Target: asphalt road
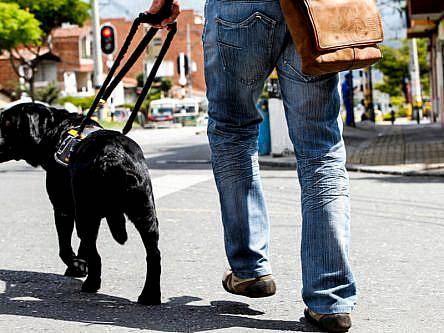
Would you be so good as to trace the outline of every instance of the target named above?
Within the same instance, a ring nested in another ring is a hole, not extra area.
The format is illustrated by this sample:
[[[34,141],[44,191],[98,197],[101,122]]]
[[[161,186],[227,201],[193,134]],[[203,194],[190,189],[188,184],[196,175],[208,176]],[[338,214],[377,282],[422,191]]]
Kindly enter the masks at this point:
[[[224,253],[218,198],[210,169],[205,135],[196,135],[196,129],[135,131],[131,134],[144,148],[150,162],[161,228],[163,305],[155,307],[144,307],[134,303],[144,283],[145,262],[143,246],[133,226],[128,224],[129,240],[123,247],[113,241],[106,224],[102,225],[98,243],[103,263],[102,288],[96,296],[79,292],[81,280],[63,277],[64,266],[57,256],[57,243],[51,209],[44,187],[44,172],[19,162],[6,163],[0,166],[0,201],[2,205],[0,227],[0,332],[210,332],[270,332],[317,331],[301,319],[304,306],[300,294],[301,285],[299,255],[301,220],[299,198],[300,192],[295,171],[263,170],[262,175],[272,222],[271,260],[278,285],[278,293],[272,298],[255,300],[229,295],[221,288],[220,279],[227,264]],[[353,315],[354,332],[442,332],[442,315],[444,311],[444,242],[444,202],[443,179],[388,176],[351,173],[352,199],[352,237],[351,260],[358,283],[360,297],[358,309]]]

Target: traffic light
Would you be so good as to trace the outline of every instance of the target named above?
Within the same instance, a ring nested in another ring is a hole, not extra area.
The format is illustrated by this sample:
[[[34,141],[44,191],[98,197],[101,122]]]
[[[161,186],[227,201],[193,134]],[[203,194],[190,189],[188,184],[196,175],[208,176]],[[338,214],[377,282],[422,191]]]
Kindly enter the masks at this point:
[[[178,57],[177,60],[178,69],[179,77],[179,84],[184,87],[187,83],[187,77],[189,74],[189,65],[188,56],[184,53],[181,52]]]
[[[183,73],[184,75],[188,75],[189,73],[189,65],[188,56],[184,53],[181,52],[178,57],[177,60],[178,71],[179,73]]]
[[[113,26],[107,24],[102,26],[101,31],[101,48],[103,53],[108,55],[113,53],[114,52],[116,47],[115,36],[115,30]]]

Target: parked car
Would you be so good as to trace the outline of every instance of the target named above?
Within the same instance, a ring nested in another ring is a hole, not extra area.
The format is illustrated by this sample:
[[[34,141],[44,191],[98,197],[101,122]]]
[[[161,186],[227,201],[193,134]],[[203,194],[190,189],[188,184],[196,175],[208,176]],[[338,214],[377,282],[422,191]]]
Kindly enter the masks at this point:
[[[121,108],[116,108],[114,112],[113,118],[115,118],[112,120],[119,122],[123,122],[127,121],[130,115],[131,111]]]
[[[0,107],[0,111],[3,111],[12,107],[18,104],[24,103],[28,103],[32,102],[32,99],[29,97],[24,97],[26,98],[22,98],[16,101],[5,104]],[[34,101],[34,103],[41,104],[46,106],[50,106],[48,104],[40,101]]]

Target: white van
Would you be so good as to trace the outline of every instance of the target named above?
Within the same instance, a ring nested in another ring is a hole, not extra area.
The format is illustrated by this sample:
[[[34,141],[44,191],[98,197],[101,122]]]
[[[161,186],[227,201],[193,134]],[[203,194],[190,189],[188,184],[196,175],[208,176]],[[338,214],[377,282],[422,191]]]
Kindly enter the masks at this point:
[[[201,109],[202,102],[202,98],[191,98],[177,99],[165,98],[163,99],[155,100],[150,103],[148,120],[156,122],[165,121],[172,121],[175,123],[179,123],[183,125],[195,125],[200,112],[204,111]]]
[[[177,99],[165,98],[163,99],[155,100],[150,102],[148,120],[156,122],[167,121],[173,121],[173,116],[176,109]]]

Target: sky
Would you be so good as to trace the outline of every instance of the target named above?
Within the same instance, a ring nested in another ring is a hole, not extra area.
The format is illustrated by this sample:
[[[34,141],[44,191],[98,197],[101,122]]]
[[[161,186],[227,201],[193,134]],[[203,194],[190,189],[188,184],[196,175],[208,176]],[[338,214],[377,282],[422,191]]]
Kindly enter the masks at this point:
[[[104,17],[120,17],[125,16],[129,18],[134,18],[140,12],[146,10],[149,6],[152,0],[100,0],[101,16]],[[401,38],[405,37],[405,30],[403,26],[403,20],[398,13],[388,8],[383,8],[381,11],[383,19],[386,40]],[[182,8],[185,9],[194,9],[199,12],[203,13],[204,0],[179,0]]]
[[[132,12],[134,18],[138,13],[147,9],[151,3],[151,0],[100,0],[101,16],[104,17],[108,17],[129,16]],[[179,0],[182,9],[194,9],[199,12],[203,12],[204,0]]]

